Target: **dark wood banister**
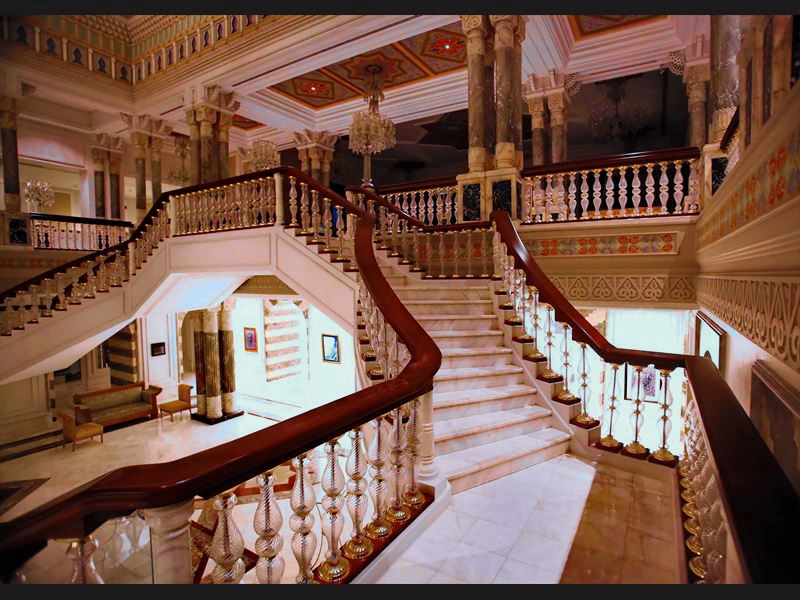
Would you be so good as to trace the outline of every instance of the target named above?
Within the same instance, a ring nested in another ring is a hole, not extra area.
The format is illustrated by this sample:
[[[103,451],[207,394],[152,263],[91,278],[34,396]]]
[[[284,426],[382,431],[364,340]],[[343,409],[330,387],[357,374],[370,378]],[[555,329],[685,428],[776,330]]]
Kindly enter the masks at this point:
[[[584,159],[581,160],[525,167],[521,172],[521,177],[559,173],[563,173],[607,168],[635,164],[642,164],[694,159],[700,156],[700,149],[696,147],[682,147],[651,151],[629,153]]]
[[[457,180],[455,175],[451,176],[433,179],[410,182],[404,182],[377,187],[375,192],[381,195],[400,192],[406,192],[429,189],[444,187],[451,187],[457,185]]]
[[[385,318],[406,345],[411,356],[409,363],[395,378],[370,387],[238,439],[171,462],[119,468],[14,519],[0,524],[0,573],[7,576],[43,547],[50,538],[80,537],[89,534],[109,518],[127,515],[137,509],[164,506],[188,500],[197,495],[208,498],[365,423],[432,390],[434,376],[441,364],[441,351],[401,302],[381,272],[374,254],[372,236],[375,217],[292,167],[281,167],[205,185],[168,192],[172,195],[259,178],[279,171],[294,176],[331,199],[332,203],[360,216],[355,235],[355,257],[363,280]],[[148,216],[158,209],[155,204]]]
[[[74,223],[93,225],[108,226],[133,228],[132,222],[122,220],[65,215],[38,213],[31,213],[31,218],[40,221],[48,221]]]

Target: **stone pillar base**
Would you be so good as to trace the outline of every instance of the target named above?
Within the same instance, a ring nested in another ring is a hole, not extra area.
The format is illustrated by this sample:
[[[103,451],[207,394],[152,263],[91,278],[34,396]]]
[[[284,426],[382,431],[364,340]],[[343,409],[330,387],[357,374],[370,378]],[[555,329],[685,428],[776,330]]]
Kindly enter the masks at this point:
[[[456,176],[457,182],[456,217],[458,222],[464,222],[475,221],[483,219],[481,198],[485,184],[484,177],[485,171],[478,171]]]
[[[0,211],[0,228],[2,231],[2,245],[25,246],[33,246],[33,241],[31,219],[31,214],[26,212],[8,210],[4,211]]]
[[[222,404],[222,400],[221,396],[212,396],[206,398],[206,416],[211,419],[215,419],[221,417],[223,414]]]
[[[233,413],[237,411],[235,393],[233,392],[222,392],[222,413],[227,414]]]
[[[497,169],[508,168],[514,168],[516,161],[516,148],[514,142],[498,142],[495,147],[495,160]]]
[[[468,167],[470,172],[482,172],[487,168],[486,164],[487,154],[486,149],[482,147],[474,147],[468,149]]]

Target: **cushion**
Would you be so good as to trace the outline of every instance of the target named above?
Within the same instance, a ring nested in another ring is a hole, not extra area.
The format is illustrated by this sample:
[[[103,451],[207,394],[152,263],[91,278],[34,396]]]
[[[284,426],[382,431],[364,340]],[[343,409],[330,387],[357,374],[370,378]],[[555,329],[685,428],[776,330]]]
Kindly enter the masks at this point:
[[[142,402],[135,402],[122,405],[109,407],[92,413],[92,422],[100,422],[112,420],[118,417],[120,417],[134,413],[140,413],[145,412],[149,414],[151,409],[150,404]]]

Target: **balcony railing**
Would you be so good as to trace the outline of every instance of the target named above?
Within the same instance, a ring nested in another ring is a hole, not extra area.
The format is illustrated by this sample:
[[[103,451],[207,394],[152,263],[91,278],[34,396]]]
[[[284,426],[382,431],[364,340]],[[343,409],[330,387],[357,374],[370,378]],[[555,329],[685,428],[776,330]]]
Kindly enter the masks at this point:
[[[34,245],[34,249],[78,250],[87,251],[102,250],[121,243],[129,238],[133,227],[132,223],[125,221],[33,213],[31,217]]]

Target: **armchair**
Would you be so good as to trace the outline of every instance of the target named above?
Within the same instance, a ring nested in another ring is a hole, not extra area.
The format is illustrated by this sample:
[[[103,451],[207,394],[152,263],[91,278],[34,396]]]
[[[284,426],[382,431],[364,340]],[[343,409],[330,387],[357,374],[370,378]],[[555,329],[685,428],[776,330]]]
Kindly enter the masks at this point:
[[[76,442],[86,439],[92,439],[99,434],[101,443],[103,442],[103,426],[97,423],[84,423],[76,426],[74,415],[63,411],[58,413],[62,423],[64,441],[62,444],[62,449],[68,442],[72,441],[72,451],[75,451]]]

